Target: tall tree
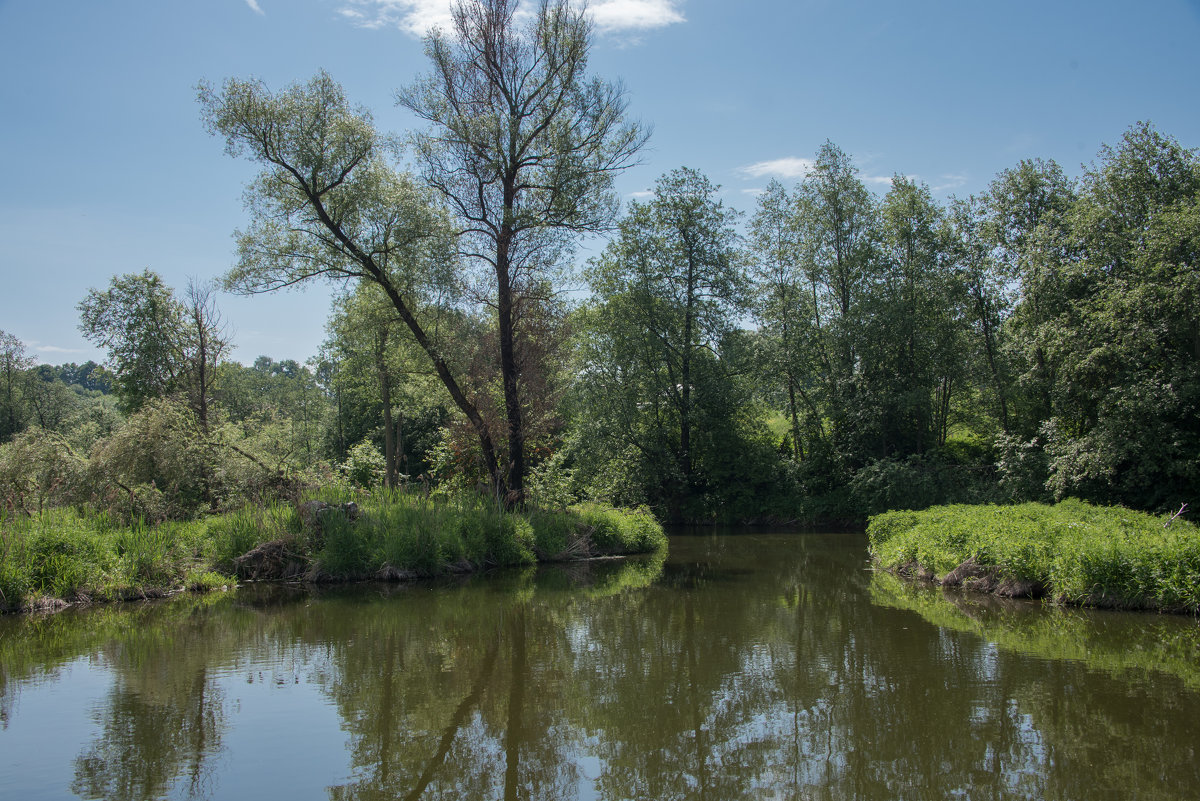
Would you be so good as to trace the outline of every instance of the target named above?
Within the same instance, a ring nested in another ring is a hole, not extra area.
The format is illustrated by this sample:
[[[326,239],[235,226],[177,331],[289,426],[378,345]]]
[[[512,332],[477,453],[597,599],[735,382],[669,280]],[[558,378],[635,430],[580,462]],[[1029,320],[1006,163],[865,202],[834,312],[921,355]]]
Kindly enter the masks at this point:
[[[396,486],[401,473],[408,473],[410,461],[405,433],[408,423],[425,418],[441,407],[443,397],[436,383],[431,387],[429,383],[433,378],[427,362],[411,340],[403,337],[402,324],[377,287],[361,284],[357,290],[337,300],[327,325],[328,335],[322,352],[337,365],[336,385],[341,397],[363,411],[358,416],[364,419],[354,428],[367,429],[360,433],[376,438],[375,432],[380,432],[384,447],[385,468],[384,485]]]
[[[35,360],[27,355],[24,343],[14,335],[0,330],[0,402],[0,442],[9,440],[25,426],[25,405],[27,401],[27,375]]]
[[[1021,161],[1016,167],[1003,171],[993,180],[985,197],[989,217],[987,234],[994,243],[1005,274],[1018,282],[1019,300],[1008,328],[1022,371],[1020,378],[1017,417],[1012,423],[1027,436],[1032,436],[1041,422],[1049,418],[1053,409],[1052,391],[1056,381],[1057,366],[1049,353],[1053,322],[1062,311],[1061,265],[1069,259],[1071,247],[1068,226],[1068,213],[1075,200],[1075,186],[1056,162],[1034,159]]]
[[[864,381],[876,397],[882,440],[876,444],[878,456],[918,454],[945,443],[949,427],[952,396],[965,371],[961,341],[961,286],[950,269],[942,210],[934,201],[927,186],[897,175],[882,205],[879,254],[880,279],[872,288],[871,312],[866,324]]]
[[[734,223],[739,215],[719,202],[716,186],[696,170],[678,169],[658,179],[652,202],[634,203],[620,224],[618,236],[593,266],[588,277],[598,303],[585,357],[585,382],[589,383],[594,412],[609,420],[608,433],[634,447],[653,465],[672,516],[678,518],[682,503],[699,488],[697,435],[707,433],[699,421],[717,419],[709,413],[728,385],[718,360],[721,342],[733,326],[745,294],[744,261]],[[733,416],[727,408],[720,415]]]
[[[611,187],[614,175],[632,164],[648,133],[638,125],[625,120],[626,105],[623,88],[586,75],[591,25],[582,8],[575,8],[566,0],[541,0],[527,25],[518,25],[515,0],[459,0],[452,8],[452,31],[435,30],[426,42],[432,73],[398,93],[397,102],[432,125],[414,138],[426,181],[445,198],[459,223],[461,251],[493,274],[487,299],[495,308],[508,440],[508,460],[503,483],[512,503],[523,499],[527,467],[525,406],[531,401],[523,391],[518,339],[523,292],[544,280],[544,271],[560,260],[576,235],[608,229],[615,216],[618,201]]]
[[[179,346],[184,364],[184,381],[190,404],[196,413],[202,432],[207,435],[209,431],[211,396],[218,377],[217,365],[229,350],[229,338],[215,299],[216,288],[213,283],[191,279],[187,285],[182,303],[183,322]]]
[[[251,294],[278,290],[317,278],[371,283],[382,291],[477,436],[482,460],[498,494],[503,488],[494,435],[462,378],[463,368],[440,335],[437,323],[445,311],[464,301],[450,232],[444,215],[424,189],[389,165],[367,111],[350,107],[341,88],[324,72],[307,82],[274,94],[257,81],[227,80],[220,92],[203,82],[198,90],[205,120],[211,131],[225,137],[229,155],[246,155],[263,168],[247,192],[250,227],[238,232],[239,262],[225,277],[228,287]]]
[[[797,210],[796,221],[804,263],[814,301],[816,327],[824,332],[821,356],[836,397],[846,391],[855,371],[858,329],[857,315],[861,302],[872,282],[873,255],[878,229],[877,203],[858,175],[858,171],[849,155],[828,140],[819,151],[812,170],[797,188]]]
[[[808,421],[807,429],[819,438],[823,433],[822,415],[815,405],[807,379],[817,372],[813,370],[816,309],[812,293],[807,290],[794,211],[795,199],[777,182],[773,181],[758,200],[758,208],[751,223],[749,242],[756,256],[754,267],[754,311],[766,355],[767,375],[763,382],[782,382],[791,429],[792,455],[797,460],[804,458],[805,440],[800,420],[802,416]]]
[[[982,364],[986,385],[990,385],[996,408],[995,415],[1005,436],[1011,433],[1009,402],[1011,378],[1006,356],[1001,347],[1001,331],[1012,312],[1014,276],[996,255],[996,247],[985,201],[973,195],[965,199],[952,199],[948,213],[951,255],[969,306],[967,317],[976,346],[972,350],[982,358],[975,361]]]
[[[1060,264],[1057,273],[1060,298],[1058,315],[1043,324],[1047,354],[1057,367],[1048,433],[1052,487],[1058,495],[1080,495],[1096,501],[1165,509],[1196,496],[1200,482],[1200,335],[1200,155],[1143,122],[1128,129],[1116,146],[1102,149],[1098,162],[1085,170],[1078,198],[1069,210],[1070,258]]]

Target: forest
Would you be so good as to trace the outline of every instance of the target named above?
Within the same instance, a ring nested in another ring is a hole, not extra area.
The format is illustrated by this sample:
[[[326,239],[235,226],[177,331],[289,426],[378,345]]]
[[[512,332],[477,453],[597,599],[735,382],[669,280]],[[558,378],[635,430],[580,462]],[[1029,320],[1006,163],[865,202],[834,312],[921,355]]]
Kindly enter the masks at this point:
[[[274,92],[255,80],[198,85],[202,121],[233,157],[247,158],[261,170],[248,187],[235,265],[221,278],[172,288],[152,268],[113,277],[78,300],[80,331],[106,355],[102,363],[37,364],[18,337],[0,331],[0,506],[8,516],[68,505],[130,521],[180,520],[293,498],[320,486],[407,488],[433,496],[479,495],[504,508],[561,508],[584,500],[650,508],[661,521],[856,526],[874,513],[950,503],[1013,503],[1073,498],[1155,512],[1173,511],[1200,490],[1200,162],[1195,151],[1147,122],[1134,123],[1075,177],[1052,160],[1026,159],[999,173],[982,194],[940,201],[922,181],[896,175],[885,193],[868,188],[849,153],[826,141],[807,175],[793,186],[772,183],[749,210],[732,209],[704,172],[684,166],[660,176],[650,197],[619,206],[613,178],[636,161],[649,129],[628,117],[625,89],[587,75],[588,21],[565,4],[550,4],[524,28],[504,1],[459,6],[454,30],[429,37],[430,70],[395,96],[429,127],[398,136],[382,134],[327,73]],[[304,363],[261,356],[250,366],[236,362],[219,307],[219,292],[260,293],[319,280],[338,287],[321,351]],[[595,256],[578,264],[582,236],[605,237]],[[415,171],[401,170],[400,141]]]

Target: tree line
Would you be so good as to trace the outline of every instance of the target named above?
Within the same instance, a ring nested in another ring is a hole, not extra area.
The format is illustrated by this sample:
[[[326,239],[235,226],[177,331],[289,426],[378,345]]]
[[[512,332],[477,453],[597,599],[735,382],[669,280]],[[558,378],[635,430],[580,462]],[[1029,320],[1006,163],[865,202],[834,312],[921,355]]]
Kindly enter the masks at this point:
[[[173,493],[189,511],[343,475],[359,481],[475,489],[510,507],[594,498],[650,506],[674,520],[856,520],[872,512],[949,501],[1024,500],[1074,496],[1156,510],[1188,500],[1197,486],[1200,313],[1196,312],[1200,168],[1195,152],[1143,122],[1133,126],[1075,180],[1053,161],[1027,160],[999,174],[982,194],[941,203],[922,182],[897,175],[882,197],[869,190],[848,155],[828,141],[796,186],[769,185],[748,218],[725,205],[715,184],[697,170],[682,167],[659,178],[651,197],[620,212],[612,180],[636,161],[649,129],[628,117],[624,88],[588,75],[589,19],[566,2],[546,2],[524,22],[508,0],[472,0],[455,6],[453,27],[426,39],[431,70],[395,95],[428,126],[405,137],[384,136],[326,73],[276,92],[247,79],[198,86],[203,119],[231,155],[247,157],[261,169],[246,191],[248,219],[223,288],[253,294],[324,279],[339,287],[323,352],[305,365],[262,358],[250,368],[230,362],[213,286],[193,283],[178,296],[151,271],[121,276],[80,303],[82,331],[108,354],[94,389],[34,367],[15,338],[6,337],[0,372],[0,422],[7,461],[38,432],[60,432],[80,463],[95,461],[98,445],[141,419],[140,447],[173,431],[194,447],[174,478],[154,473],[153,459],[109,459],[119,497]],[[567,300],[579,236],[609,234],[608,246],[581,271],[591,293],[585,302]],[[37,411],[38,392],[70,395],[100,419],[89,429]],[[416,175],[398,168],[400,146],[416,161]]]

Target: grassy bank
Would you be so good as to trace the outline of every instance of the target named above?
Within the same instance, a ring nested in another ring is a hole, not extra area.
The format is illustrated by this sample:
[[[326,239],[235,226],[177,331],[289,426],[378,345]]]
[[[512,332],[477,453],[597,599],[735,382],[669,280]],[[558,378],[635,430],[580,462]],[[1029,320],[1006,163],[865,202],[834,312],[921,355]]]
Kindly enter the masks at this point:
[[[394,580],[547,561],[563,561],[602,555],[652,552],[665,547],[665,534],[650,514],[586,503],[561,510],[508,514],[475,499],[430,499],[417,492],[381,491],[367,496],[327,489],[301,504],[254,507],[193,521],[131,526],[115,525],[108,516],[69,508],[51,509],[36,515],[0,515],[0,611],[54,607],[64,602],[104,601],[159,596],[182,590],[204,591],[231,585],[240,579],[288,579],[314,581]]]
[[[1180,518],[1164,529],[1165,519],[1117,507],[1095,507],[1079,501],[1067,501],[1052,506],[1032,503],[1015,506],[941,506],[918,512],[890,512],[872,517],[867,528],[872,555],[883,567],[898,572],[920,575],[941,583],[1018,597],[1047,596],[1061,602],[1082,605],[1200,613],[1200,530]]]

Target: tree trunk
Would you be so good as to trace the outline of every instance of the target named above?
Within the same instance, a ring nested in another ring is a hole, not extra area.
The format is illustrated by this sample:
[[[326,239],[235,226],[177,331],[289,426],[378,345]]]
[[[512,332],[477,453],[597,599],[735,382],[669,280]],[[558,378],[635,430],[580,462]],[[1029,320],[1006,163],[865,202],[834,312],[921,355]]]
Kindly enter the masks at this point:
[[[499,336],[501,356],[501,370],[508,428],[508,459],[506,482],[507,492],[502,496],[505,506],[511,508],[524,505],[524,480],[526,468],[524,449],[524,427],[519,392],[519,370],[516,359],[514,337],[515,314],[509,249],[511,242],[511,234],[505,226],[498,241],[496,267],[498,291],[497,303]]]

